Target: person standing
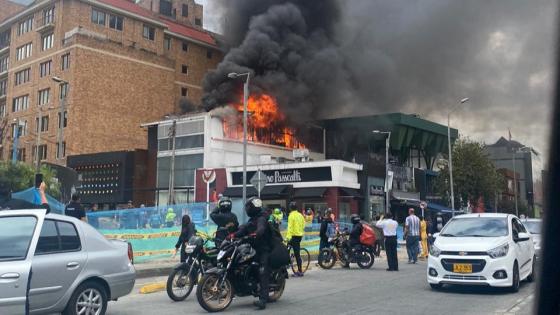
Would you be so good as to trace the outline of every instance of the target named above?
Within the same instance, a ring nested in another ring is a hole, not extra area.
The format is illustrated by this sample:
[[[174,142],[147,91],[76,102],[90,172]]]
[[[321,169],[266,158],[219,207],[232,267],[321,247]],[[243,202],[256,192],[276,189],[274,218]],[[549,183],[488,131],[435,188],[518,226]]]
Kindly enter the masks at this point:
[[[85,222],[87,222],[85,210],[83,208],[80,202],[80,198],[78,194],[73,194],[71,198],[72,201],[66,206],[65,211],[65,215],[68,216],[74,217]]]
[[[291,245],[297,262],[298,272],[294,272],[294,277],[303,277],[302,266],[302,260],[300,254],[300,248],[302,239],[304,235],[304,230],[306,222],[304,216],[298,211],[296,202],[291,202],[289,206],[290,212],[288,218],[288,224],[286,238],[287,242]]]
[[[183,215],[182,219],[181,232],[178,240],[175,246],[175,252],[173,256],[174,258],[180,248],[180,261],[185,263],[186,257],[185,244],[189,241],[191,237],[196,235],[196,229],[194,223],[193,224],[189,215]]]
[[[409,212],[409,216],[406,218],[405,223],[406,247],[407,247],[408,261],[409,264],[414,264],[417,262],[419,249],[420,233],[420,222],[419,218],[415,214],[415,210],[411,207],[408,212]]]
[[[320,240],[319,251],[320,251],[324,248],[328,248],[328,240],[330,237],[334,237],[336,233],[336,228],[334,223],[331,217],[331,214],[332,210],[328,209],[330,210],[326,210],[325,214],[321,222],[320,229],[320,234],[319,232]]]
[[[172,227],[175,225],[175,221],[176,215],[173,209],[174,208],[168,208],[168,209],[167,213],[165,217],[165,221],[166,227]]]
[[[397,245],[397,229],[398,225],[397,221],[393,220],[393,217],[391,213],[387,213],[384,218],[382,214],[378,222],[377,220],[376,226],[383,229],[383,233],[385,242],[385,249],[387,258],[388,266],[387,271],[398,271]]]
[[[424,217],[421,217],[420,226],[420,234],[421,240],[422,252],[421,257],[425,259],[429,258],[428,257],[428,226],[427,222]]]

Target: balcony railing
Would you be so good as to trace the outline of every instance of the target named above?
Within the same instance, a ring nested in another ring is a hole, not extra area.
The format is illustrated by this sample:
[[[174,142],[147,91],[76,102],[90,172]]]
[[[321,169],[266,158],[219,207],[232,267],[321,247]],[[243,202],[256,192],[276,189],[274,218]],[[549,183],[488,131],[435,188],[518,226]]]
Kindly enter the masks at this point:
[[[48,30],[49,30],[55,26],[55,16],[53,15],[45,15],[35,23],[37,23],[36,31],[41,32]]]

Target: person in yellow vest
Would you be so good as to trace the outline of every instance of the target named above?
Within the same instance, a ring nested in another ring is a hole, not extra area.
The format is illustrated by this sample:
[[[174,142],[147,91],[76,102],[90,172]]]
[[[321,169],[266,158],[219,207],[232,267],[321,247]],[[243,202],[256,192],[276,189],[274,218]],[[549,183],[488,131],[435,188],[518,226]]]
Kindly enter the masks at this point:
[[[426,222],[424,217],[422,216],[421,218],[420,227],[421,245],[422,249],[422,253],[421,257],[427,259],[428,257],[428,241],[427,226],[427,222]]]
[[[165,223],[167,227],[172,227],[175,225],[175,221],[176,215],[173,209],[174,208],[168,208],[168,211],[165,217]]]
[[[288,218],[288,223],[287,230],[286,239],[293,249],[297,264],[298,270],[299,271],[294,273],[294,277],[303,277],[302,266],[302,260],[300,254],[300,249],[301,241],[304,235],[305,219],[304,217],[298,210],[297,204],[295,202],[291,202],[289,205],[290,212]]]

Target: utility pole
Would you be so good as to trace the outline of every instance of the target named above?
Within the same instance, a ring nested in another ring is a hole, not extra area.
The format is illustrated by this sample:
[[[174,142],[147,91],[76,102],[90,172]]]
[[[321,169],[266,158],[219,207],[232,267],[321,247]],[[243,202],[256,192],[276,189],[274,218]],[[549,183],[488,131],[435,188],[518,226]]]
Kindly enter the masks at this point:
[[[174,188],[175,184],[174,185],[175,162],[175,156],[176,134],[176,126],[178,120],[174,119],[168,135],[169,137],[169,147],[171,150],[170,166],[169,189],[168,204],[175,204],[174,192]]]

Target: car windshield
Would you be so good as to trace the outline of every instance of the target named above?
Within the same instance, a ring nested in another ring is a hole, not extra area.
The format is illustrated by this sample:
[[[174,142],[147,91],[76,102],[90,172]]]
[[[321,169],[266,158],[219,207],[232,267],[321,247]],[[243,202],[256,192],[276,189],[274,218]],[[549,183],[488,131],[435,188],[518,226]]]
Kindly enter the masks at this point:
[[[541,234],[541,222],[539,221],[527,221],[523,223],[523,224],[531,234]]]
[[[22,260],[26,257],[29,245],[32,238],[37,220],[36,217],[30,216],[14,216],[12,217],[0,217],[0,261],[17,260]]]
[[[507,222],[506,218],[482,218],[479,217],[475,218],[456,218],[450,221],[441,232],[441,236],[456,237],[493,237],[506,236],[508,233]]]

